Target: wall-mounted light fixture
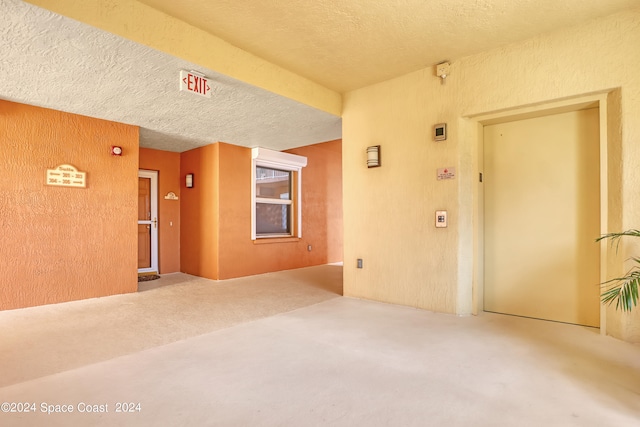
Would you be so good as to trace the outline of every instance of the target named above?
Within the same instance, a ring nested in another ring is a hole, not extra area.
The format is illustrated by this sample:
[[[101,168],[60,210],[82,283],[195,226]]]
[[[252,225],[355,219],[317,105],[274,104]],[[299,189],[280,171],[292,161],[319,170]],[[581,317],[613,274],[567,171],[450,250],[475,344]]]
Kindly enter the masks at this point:
[[[188,173],[190,174],[186,174],[185,184],[187,188],[193,188],[194,180],[194,174],[192,173]]]
[[[368,168],[372,168],[381,166],[380,149],[380,145],[376,145],[378,146],[373,146],[367,147],[367,166]]]

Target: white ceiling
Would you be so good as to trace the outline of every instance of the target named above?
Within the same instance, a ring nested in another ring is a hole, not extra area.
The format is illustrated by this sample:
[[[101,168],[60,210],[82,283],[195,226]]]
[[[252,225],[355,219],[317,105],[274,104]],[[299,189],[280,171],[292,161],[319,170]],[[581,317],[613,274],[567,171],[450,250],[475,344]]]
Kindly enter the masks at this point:
[[[17,0],[0,0],[0,99],[12,101],[140,126],[140,146],[179,152],[220,141],[248,147],[259,146],[280,150],[341,138],[341,118],[222,75],[114,35]],[[180,69],[201,71],[213,80],[213,97],[209,99],[178,91]]]
[[[260,146],[280,150],[341,138],[341,118],[250,85],[18,0],[0,0],[0,98],[140,126],[142,146],[178,152],[219,141],[245,146]],[[402,0],[385,1],[364,0],[139,0],[144,3],[185,21],[260,57],[338,92],[347,91],[430,66],[443,60],[454,61],[462,57],[640,5],[640,0]],[[196,69],[215,81],[213,98],[207,99],[178,91],[179,69]]]

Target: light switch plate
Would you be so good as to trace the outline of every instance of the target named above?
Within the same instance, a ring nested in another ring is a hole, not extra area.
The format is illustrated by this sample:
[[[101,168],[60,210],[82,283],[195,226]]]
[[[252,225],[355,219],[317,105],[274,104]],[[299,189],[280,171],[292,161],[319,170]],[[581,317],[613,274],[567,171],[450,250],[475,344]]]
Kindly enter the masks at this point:
[[[436,211],[435,216],[435,227],[438,228],[446,228],[448,225],[448,218],[447,211]]]

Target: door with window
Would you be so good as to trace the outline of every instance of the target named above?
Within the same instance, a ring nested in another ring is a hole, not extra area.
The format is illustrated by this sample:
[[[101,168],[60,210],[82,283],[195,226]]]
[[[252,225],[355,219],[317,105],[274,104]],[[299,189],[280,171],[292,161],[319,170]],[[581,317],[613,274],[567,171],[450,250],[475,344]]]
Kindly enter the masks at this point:
[[[154,272],[158,273],[158,215],[157,210],[158,202],[157,191],[158,171],[139,170],[139,177],[138,206],[138,273]]]

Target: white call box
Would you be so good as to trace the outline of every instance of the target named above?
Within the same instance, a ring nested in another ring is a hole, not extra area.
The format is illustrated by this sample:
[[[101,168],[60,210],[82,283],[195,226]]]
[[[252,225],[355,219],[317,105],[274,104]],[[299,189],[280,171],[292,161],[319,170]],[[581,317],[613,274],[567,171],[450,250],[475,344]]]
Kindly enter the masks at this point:
[[[437,124],[434,126],[433,135],[434,141],[441,141],[446,140],[447,136],[446,135],[446,123],[439,123],[441,124]]]
[[[435,216],[435,227],[438,228],[446,228],[448,223],[447,212],[448,211],[436,211]]]

